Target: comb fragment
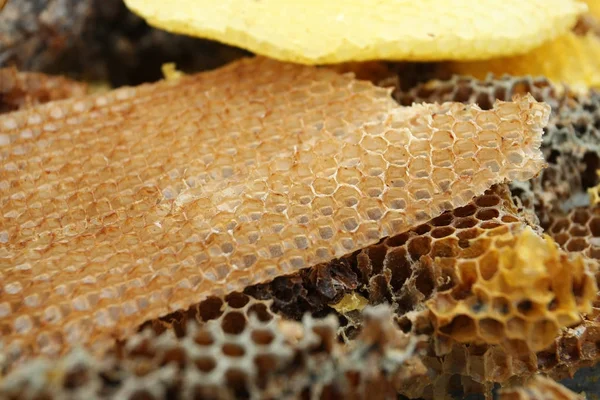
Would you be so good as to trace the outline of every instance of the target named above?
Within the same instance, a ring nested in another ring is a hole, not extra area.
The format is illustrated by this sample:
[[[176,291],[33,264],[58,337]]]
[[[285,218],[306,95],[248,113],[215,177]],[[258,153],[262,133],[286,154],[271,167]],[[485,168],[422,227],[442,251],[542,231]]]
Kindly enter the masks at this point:
[[[511,103],[498,102],[491,111],[451,103],[400,108],[391,98],[389,91],[330,71],[257,58],[239,61],[216,71],[75,100],[58,102],[1,116],[0,214],[0,325],[3,333],[0,343],[14,359],[36,352],[57,353],[77,342],[101,349],[115,337],[123,337],[145,321],[194,304],[210,295],[220,295],[343,256],[470,201],[493,184],[510,179],[530,179],[544,166],[539,147],[543,128],[549,117],[549,107],[528,96]]]
[[[127,6],[154,26],[173,32],[215,40],[246,49],[258,54],[281,60],[309,64],[316,64],[385,59],[422,61],[456,59],[462,60],[483,59],[524,53],[569,30],[575,25],[577,17],[587,9],[586,4],[571,0],[504,0],[485,0],[474,3],[460,0],[387,0],[381,1],[357,0],[350,2],[339,0],[322,1],[285,2],[274,0],[249,1],[239,0],[207,0],[200,2],[188,0],[177,0],[166,3],[160,0],[125,0]]]

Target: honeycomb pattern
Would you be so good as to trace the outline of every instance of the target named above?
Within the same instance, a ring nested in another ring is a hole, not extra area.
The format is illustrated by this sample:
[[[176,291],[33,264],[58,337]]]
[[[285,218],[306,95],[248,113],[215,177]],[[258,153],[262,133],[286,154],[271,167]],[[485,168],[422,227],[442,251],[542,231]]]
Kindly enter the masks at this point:
[[[440,336],[433,335],[435,330],[425,305],[427,301],[438,296],[447,297],[448,290],[475,306],[477,298],[468,296],[474,291],[472,281],[477,279],[471,272],[460,275],[461,267],[474,260],[485,266],[495,260],[499,251],[492,246],[493,242],[514,234],[516,238],[531,238],[529,231],[523,235],[527,221],[512,201],[509,189],[505,186],[497,186],[466,206],[447,213],[406,233],[385,240],[378,245],[332,263],[312,268],[289,277],[279,277],[270,283],[247,288],[246,294],[273,301],[273,310],[287,318],[299,319],[306,311],[320,317],[336,310],[341,323],[340,335],[349,343],[360,329],[362,321],[359,311],[339,311],[337,306],[352,294],[368,299],[371,304],[391,303],[396,315],[396,323],[402,331],[429,337],[429,349],[422,359],[428,370],[428,379],[413,387],[400,389],[401,393],[412,398],[445,398],[450,394],[460,397],[470,393],[490,393],[495,383],[519,382],[539,370],[561,379],[581,367],[592,364],[599,359],[600,339],[597,323],[588,319],[597,311],[588,314],[583,322],[571,328],[563,328],[558,336],[556,328],[551,328],[541,340],[554,342],[538,353],[521,346],[515,341],[508,343],[511,352],[507,352],[506,343],[501,345],[468,343],[464,344],[446,340],[448,329]],[[425,254],[412,253],[419,241],[427,242],[431,252]],[[482,319],[490,307],[481,306],[468,311]],[[432,249],[452,249],[446,258]],[[589,286],[591,277],[586,275],[587,303],[590,299]],[[546,246],[538,240],[535,247]]]
[[[250,288],[246,292],[258,297],[267,295],[274,297],[274,309],[292,318],[298,318],[307,311],[320,316],[350,293],[357,293],[373,304],[391,302],[404,325],[412,326],[412,322],[405,315],[413,311],[421,311],[425,302],[432,311],[438,334],[465,343],[505,344],[511,346],[524,345],[528,350],[539,351],[551,345],[561,327],[572,325],[580,321],[580,312],[590,311],[596,290],[592,264],[581,258],[572,259],[558,250],[550,239],[543,239],[524,223],[505,188],[497,187],[468,205],[443,215],[406,233],[392,237],[350,256],[290,277],[277,278],[271,283]],[[351,311],[344,316],[348,322],[346,335],[360,324]],[[540,259],[538,264],[527,259]]]
[[[588,207],[576,207],[566,214],[561,214],[557,213],[549,216],[544,222],[542,227],[561,247],[570,252],[579,252],[592,259],[600,261],[600,206],[592,206]]]
[[[365,398],[364,393],[388,395],[398,392],[411,398],[446,398],[450,395],[489,392],[495,382],[505,383],[526,378],[539,369],[555,377],[562,377],[579,367],[592,364],[598,357],[600,338],[595,323],[587,320],[577,326],[564,330],[552,347],[541,353],[511,354],[501,345],[453,344],[450,351],[439,353],[439,338],[432,336],[433,330],[423,301],[458,285],[461,281],[454,265],[437,275],[434,267],[460,258],[411,254],[419,237],[431,237],[431,248],[438,248],[440,242],[451,247],[458,242],[461,248],[467,244],[476,249],[478,242],[485,242],[489,232],[523,229],[523,222],[506,186],[502,185],[493,188],[464,207],[448,212],[406,233],[387,239],[378,245],[334,262],[304,270],[288,277],[278,277],[273,282],[246,288],[246,295],[232,294],[225,299],[211,298],[183,312],[179,312],[144,324],[152,330],[142,331],[148,347],[156,346],[162,335],[175,335],[181,339],[195,331],[195,320],[203,327],[212,320],[221,321],[220,330],[229,313],[245,315],[248,321],[254,311],[260,323],[274,324],[287,333],[301,338],[302,327],[291,319],[302,320],[305,312],[310,310],[317,318],[332,313],[335,306],[347,295],[357,293],[368,298],[372,304],[390,302],[395,315],[393,329],[387,324],[382,344],[399,334],[406,341],[405,331],[414,337],[429,337],[427,353],[420,357],[407,360],[394,376],[394,383],[373,378],[374,385],[361,384],[366,391],[354,391],[356,398]],[[290,386],[288,382],[299,380],[297,392],[305,389],[308,371],[315,371],[315,365],[326,365],[322,358],[311,367],[302,370],[284,368],[267,380],[260,371],[251,380],[274,382],[273,386],[240,386],[235,393],[223,393],[221,383],[200,390],[226,398],[250,392],[264,394],[267,387],[279,396],[281,388]],[[152,370],[152,382],[157,381],[157,376],[164,376],[160,384],[179,383],[180,372],[169,372],[169,365],[158,367],[153,358],[151,366],[140,367],[141,362],[133,352],[120,353],[118,349],[114,354],[126,354],[93,375],[105,376],[107,371]],[[338,314],[342,326],[337,329],[347,344],[338,346],[341,352],[353,347],[364,337],[364,327],[369,323],[359,311],[355,310]],[[5,389],[17,399],[31,389],[32,371],[38,371],[32,365],[42,364],[47,370],[52,364],[38,360],[23,367],[22,372],[10,374],[5,381],[15,383]],[[148,388],[150,378],[142,380],[127,373],[112,380],[113,389],[106,388],[107,383],[93,384],[87,381],[85,389],[102,387],[112,394],[120,387]],[[347,381],[333,385],[329,384],[324,392],[338,396],[347,396]],[[367,368],[364,359],[352,358],[352,365],[362,371],[380,371],[375,367]],[[47,381],[40,390],[51,390],[55,397],[64,392],[64,388],[51,386]],[[335,322],[328,320],[328,340],[335,343]],[[399,263],[388,256],[395,253],[405,254],[405,262]],[[441,228],[456,238],[449,241],[435,231]],[[161,398],[170,388],[153,391],[155,397]],[[382,325],[379,321],[368,329],[378,333]],[[277,360],[283,359],[281,366],[291,358],[277,352]],[[60,361],[69,365],[66,361],[76,356],[70,355]],[[323,370],[317,370],[316,376],[327,375]],[[381,259],[388,251],[387,262]],[[300,350],[292,346],[292,353]],[[255,297],[269,300],[256,301]],[[427,260],[433,257],[438,263]],[[400,273],[405,277],[398,279]]]
[[[212,298],[200,304],[196,315],[185,325],[163,333],[158,324],[133,336],[110,353],[98,360],[82,349],[72,351],[55,363],[40,357],[23,365],[0,382],[0,396],[5,399],[60,399],[64,398],[117,399],[210,398],[226,399],[237,398],[298,398],[311,395],[320,398],[389,398],[397,386],[408,384],[409,380],[426,372],[414,355],[418,348],[416,340],[400,333],[392,323],[389,307],[365,309],[365,323],[363,331],[352,346],[342,346],[335,340],[336,320],[331,318],[321,319],[305,318],[302,323],[283,320],[269,311],[268,304],[236,292],[225,299]],[[373,369],[360,368],[367,365]]]
[[[337,304],[347,295],[355,293],[369,300],[370,304],[375,305],[386,302],[391,304],[398,315],[404,315],[413,311],[425,310],[425,301],[440,291],[445,291],[457,285],[460,280],[456,264],[461,254],[471,247],[470,243],[489,231],[503,227],[520,226],[525,223],[512,201],[510,192],[506,185],[497,185],[463,207],[449,211],[404,233],[384,239],[379,243],[340,259],[305,270],[289,276],[277,277],[271,282],[252,286],[245,289],[245,293],[257,298],[273,301],[273,310],[292,319],[300,319],[307,311],[316,317],[331,313],[332,307]],[[348,312],[343,315],[347,319],[346,334],[359,329],[361,323],[356,312]],[[405,319],[400,325],[410,324]],[[480,253],[484,253],[486,249],[480,249]]]
[[[522,387],[508,388],[500,391],[498,397],[499,400],[584,400],[585,396],[576,394],[553,380],[537,375]]]
[[[445,80],[433,79],[405,89],[396,86],[392,96],[402,105],[409,106],[415,103],[426,103],[461,102],[467,104],[477,104],[483,109],[491,109],[496,100],[510,101],[516,95],[530,94],[538,101],[548,103],[554,110],[558,105],[558,93],[552,84],[544,77],[533,78],[528,76],[516,77],[505,75],[499,77],[489,74],[486,78],[481,80],[466,76],[454,75]]]
[[[64,99],[72,97],[82,97],[86,92],[86,85],[63,77],[46,75],[41,73],[20,72],[13,68],[0,68],[0,114],[44,103],[51,101]]]
[[[457,101],[468,103],[476,102],[483,109],[490,108],[496,99],[503,100],[509,99],[516,94],[530,93],[537,99],[551,105],[553,111],[543,137],[541,148],[548,165],[539,176],[528,182],[512,182],[513,192],[518,196],[525,207],[537,213],[543,225],[547,225],[548,213],[563,212],[588,203],[586,190],[600,184],[596,170],[600,168],[600,92],[592,91],[584,95],[575,95],[568,92],[560,95],[545,78],[516,77],[506,76],[497,79],[490,75],[484,81],[468,77],[456,76],[444,81],[438,80],[419,85],[409,90],[396,89],[393,96],[402,104],[411,104],[415,102],[434,102]]]
[[[523,228],[516,231],[490,232],[478,241],[485,243],[485,253],[472,256],[468,254],[459,255],[458,270],[462,278],[462,284],[445,293],[439,295],[427,303],[434,317],[434,322],[439,333],[462,343],[505,344],[509,347],[524,348],[534,351],[540,351],[551,345],[561,328],[576,324],[581,321],[580,313],[591,312],[597,289],[593,268],[583,257],[571,257],[559,250],[550,237],[541,238],[530,228]]]
[[[53,103],[0,117],[2,151],[0,169],[0,325],[2,349],[15,361],[33,353],[56,354],[74,343],[89,344],[98,351],[145,321],[191,305],[210,295],[221,295],[351,253],[464,204],[494,184],[509,179],[529,179],[544,165],[538,148],[550,108],[528,96],[511,103],[498,102],[491,111],[455,103],[398,108],[387,90],[330,71],[256,58],[238,61],[219,70],[136,88],[124,88],[102,95]]]

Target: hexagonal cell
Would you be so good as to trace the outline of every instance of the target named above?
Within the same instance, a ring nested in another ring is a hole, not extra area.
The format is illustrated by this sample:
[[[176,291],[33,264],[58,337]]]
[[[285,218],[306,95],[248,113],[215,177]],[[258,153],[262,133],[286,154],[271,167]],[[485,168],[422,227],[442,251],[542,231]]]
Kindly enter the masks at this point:
[[[223,316],[221,324],[222,328],[225,333],[237,335],[244,331],[247,323],[246,316],[239,312],[229,312]]]
[[[242,357],[246,354],[244,349],[241,345],[233,343],[224,343],[221,349],[222,354],[228,357],[239,358],[237,357]]]
[[[425,255],[430,253],[431,249],[431,245],[432,239],[426,236],[419,236],[412,239],[408,241],[408,251],[410,255],[413,260],[419,260],[421,256]]]
[[[571,238],[567,243],[565,247],[567,251],[572,252],[580,252],[585,250],[589,245],[589,244],[586,239],[582,238]]]
[[[454,234],[455,232],[455,228],[450,226],[444,226],[442,227],[436,228],[431,231],[431,234],[432,238],[436,239],[440,239]]]

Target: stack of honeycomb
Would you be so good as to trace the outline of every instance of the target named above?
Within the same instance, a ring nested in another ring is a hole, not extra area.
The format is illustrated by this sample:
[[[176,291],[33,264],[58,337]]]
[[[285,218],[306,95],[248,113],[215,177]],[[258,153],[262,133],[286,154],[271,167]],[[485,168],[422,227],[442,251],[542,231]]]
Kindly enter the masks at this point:
[[[245,341],[236,339],[238,357],[260,354],[261,344],[251,340],[255,329],[265,328],[274,318],[281,333],[271,329],[271,336],[291,335],[295,337],[290,351],[302,351],[301,341],[303,329],[291,321],[304,318],[304,323],[321,320],[306,319],[305,311],[312,311],[321,316],[339,310],[338,316],[344,324],[338,330],[349,346],[360,346],[368,331],[388,346],[396,342],[389,338],[393,331],[402,344],[403,363],[418,348],[424,347],[420,357],[411,359],[405,368],[398,366],[382,385],[381,377],[373,377],[379,390],[369,389],[368,393],[388,394],[399,392],[411,397],[441,398],[454,389],[455,376],[461,377],[462,385],[476,391],[484,390],[488,383],[508,381],[513,375],[524,379],[536,370],[534,346],[539,342],[525,341],[531,348],[524,354],[507,353],[507,348],[494,343],[482,328],[490,324],[484,321],[473,332],[484,333],[479,344],[448,343],[445,336],[461,341],[464,330],[446,330],[437,335],[429,317],[431,309],[435,311],[441,300],[460,293],[471,306],[470,316],[496,309],[502,315],[514,313],[518,318],[524,307],[512,309],[512,298],[502,301],[480,298],[478,303],[471,301],[468,286],[474,287],[491,282],[467,266],[476,264],[486,274],[495,268],[505,267],[504,259],[515,254],[511,244],[529,241],[528,250],[545,249],[556,264],[548,264],[547,273],[556,268],[563,273],[565,283],[574,282],[573,292],[556,288],[559,298],[549,311],[558,315],[561,309],[575,311],[589,308],[594,297],[591,272],[568,268],[581,266],[581,258],[571,260],[554,248],[546,249],[547,242],[533,234],[512,202],[507,186],[497,186],[465,206],[446,213],[405,233],[388,238],[381,243],[344,258],[267,283],[247,288],[245,294],[233,294],[223,299],[211,298],[189,309],[147,323],[141,339],[134,338],[125,343],[125,349],[137,348],[139,339],[145,344],[142,354],[117,349],[103,359],[107,364],[97,371],[91,358],[82,365],[73,362],[81,358],[76,351],[62,360],[60,379],[44,371],[47,380],[35,381],[31,372],[35,370],[48,371],[53,363],[36,361],[7,376],[2,391],[16,397],[50,392],[57,398],[66,391],[64,379],[73,375],[90,377],[74,385],[74,390],[113,394],[117,392],[130,395],[150,381],[157,382],[153,398],[162,398],[161,390],[184,390],[188,381],[198,382],[203,392],[210,381],[214,383],[213,390],[237,390],[265,394],[268,386],[255,387],[256,381],[274,379],[255,374],[253,367],[244,367],[244,373],[228,380],[225,370],[216,367],[216,357],[207,363],[219,372],[217,381],[201,379],[194,373],[183,373],[191,361],[184,361],[202,354],[221,354],[231,334],[243,336]],[[272,338],[268,343],[280,343],[267,350],[281,349],[270,364],[286,381],[286,385],[274,383],[274,388],[291,387],[301,391],[317,383],[302,381],[308,376],[332,376],[330,371],[325,374],[326,359],[304,365],[301,370],[289,369],[290,357],[298,362],[296,356],[285,356],[287,347]],[[375,334],[382,324],[369,324],[359,309],[339,306],[351,295],[365,298],[372,304],[391,302],[395,323],[385,336]],[[173,335],[178,335],[182,341],[201,342],[212,350],[200,352],[179,346],[172,367],[163,366],[165,350],[153,350],[167,338],[168,350],[173,346]],[[327,387],[335,396],[353,391],[360,399],[364,376],[355,372],[352,385],[345,379]],[[377,358],[380,367],[367,368],[365,359],[348,356],[351,362],[347,364],[337,361],[335,365],[354,365],[362,371],[379,371],[387,362]],[[111,380],[111,388],[99,389],[108,383],[91,383],[108,370],[126,371]],[[197,340],[196,321],[225,333],[212,332],[210,339]],[[336,323],[328,319],[318,323],[328,325],[328,343],[335,343]],[[542,338],[557,335],[556,326],[541,326],[547,329],[540,333]],[[532,290],[530,299],[524,298],[520,303],[541,301],[540,293]],[[413,341],[408,352],[409,337],[425,340],[419,346]],[[256,313],[256,320],[245,327],[252,313]],[[289,383],[291,378],[300,380],[297,387]],[[570,320],[559,319],[560,324],[573,324]],[[202,369],[205,362],[203,358],[195,367]],[[512,294],[510,285],[502,290]],[[175,389],[166,386],[177,384]]]
[[[595,270],[600,253],[600,232],[598,226],[598,205],[587,205],[586,189],[598,184],[598,177],[595,171],[598,166],[598,94],[594,90],[585,95],[559,94],[545,78],[515,77],[505,76],[501,78],[489,77],[481,81],[473,78],[456,76],[446,81],[433,81],[420,85],[408,91],[396,90],[395,96],[403,105],[421,101],[434,102],[452,101],[477,102],[485,109],[497,99],[509,98],[515,94],[530,93],[535,97],[552,105],[553,111],[545,131],[542,149],[549,166],[540,176],[528,182],[513,182],[510,187],[520,203],[530,207],[528,211],[536,213],[541,223],[541,229],[554,239],[564,250],[584,255]],[[550,346],[536,353],[531,352],[515,357],[507,357],[504,350],[497,346],[455,347],[449,366],[457,360],[465,360],[463,369],[455,377],[462,375],[462,382],[472,386],[464,376],[475,376],[478,382],[490,381],[506,381],[515,376],[526,376],[538,370],[558,379],[570,376],[581,367],[593,365],[599,360],[600,325],[598,304],[596,300],[593,311],[585,315],[581,323],[563,330]],[[441,366],[438,358],[431,358],[433,364]]]
[[[456,78],[422,84],[408,92],[394,91],[401,108],[390,97],[390,91],[330,70],[287,64],[258,57],[239,61],[212,72],[190,76],[171,74],[164,82],[79,98],[83,86],[64,80],[55,91],[50,78],[30,75],[47,86],[36,91],[15,71],[2,71],[13,83],[5,88],[10,109],[25,109],[0,117],[0,367],[0,397],[15,398],[342,398],[437,398],[490,390],[497,383],[514,387],[500,394],[513,398],[571,395],[536,372],[559,378],[600,359],[597,283],[600,247],[597,208],[585,206],[586,190],[598,183],[598,94],[559,93],[545,78]],[[406,40],[425,41],[403,56],[476,58],[527,50],[571,27],[582,8],[575,0],[544,8],[558,29],[516,21],[523,40],[512,40],[488,25],[468,45],[438,47],[427,27]],[[331,53],[299,54],[273,35],[269,55],[311,63],[390,54],[399,48],[361,40],[367,30],[354,30],[363,49],[341,46]],[[390,84],[388,67],[372,63],[364,77]],[[172,11],[174,30],[181,15],[177,4],[148,19],[161,24]],[[329,49],[340,27],[355,17],[351,6],[331,28]],[[143,14],[161,2],[127,2]],[[394,19],[392,25],[374,24],[383,32],[408,28]],[[416,5],[418,17],[431,8],[438,0]],[[514,1],[511,9],[537,8],[534,3]],[[241,35],[251,42],[262,34],[251,29]],[[329,18],[319,7],[298,10]],[[485,1],[469,13],[489,12]],[[77,97],[40,106],[34,104],[67,97]],[[306,43],[302,28],[294,45]],[[438,12],[455,11],[442,1]],[[251,7],[275,7],[277,3],[264,2]]]
[[[579,311],[590,311],[596,288],[594,276],[595,264],[580,257],[570,257],[558,250],[550,240],[535,235],[514,203],[507,186],[498,186],[463,207],[448,212],[437,218],[344,259],[287,277],[277,278],[271,283],[248,288],[245,292],[263,299],[273,299],[272,309],[294,320],[308,311],[319,317],[334,311],[342,321],[341,336],[349,343],[361,326],[361,311],[347,306],[365,304],[345,299],[365,298],[369,304],[390,303],[396,314],[396,322],[403,332],[429,336],[428,349],[422,360],[428,368],[429,379],[426,384],[401,391],[409,397],[442,398],[448,393],[468,390],[479,392],[488,390],[496,383],[508,383],[525,379],[539,369],[558,377],[564,377],[566,371],[573,371],[599,358],[595,343],[599,341],[595,324],[587,319],[580,323]],[[527,274],[528,285],[537,277],[539,283],[530,289],[521,287],[523,282],[514,280],[515,273]],[[518,260],[533,251],[542,263],[529,265]],[[442,309],[445,325],[440,327],[435,315]],[[536,332],[524,337],[529,328],[534,328]],[[489,297],[490,288],[494,288],[495,297]],[[564,305],[565,318],[558,317]],[[573,328],[558,330],[576,324]]]

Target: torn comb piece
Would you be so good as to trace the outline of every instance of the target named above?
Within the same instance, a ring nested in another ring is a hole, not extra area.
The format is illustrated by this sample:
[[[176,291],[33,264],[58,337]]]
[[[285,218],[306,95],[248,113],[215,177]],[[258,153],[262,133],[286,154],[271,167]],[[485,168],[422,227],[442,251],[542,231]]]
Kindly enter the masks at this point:
[[[215,40],[242,48],[270,58],[308,64],[330,64],[348,61],[383,60],[401,60],[424,61],[484,59],[525,53],[567,31],[575,25],[578,15],[586,11],[585,4],[571,0],[483,0],[475,3],[458,0],[387,0],[374,2],[367,0],[342,1],[342,0],[290,2],[275,0],[248,1],[242,0],[205,0],[201,2],[186,0],[177,0],[166,3],[160,0],[125,0],[127,6],[151,25],[173,32]]]
[[[439,333],[462,343],[502,344],[509,348],[518,346],[534,352],[544,350],[553,343],[561,329],[581,322],[581,313],[591,312],[597,289],[593,272],[594,266],[581,256],[571,257],[559,250],[555,242],[549,237],[541,238],[530,228],[521,225],[520,229],[490,231],[470,244],[470,248],[465,250],[455,270],[461,281],[459,285],[446,293],[442,293],[427,303],[433,314],[434,323]],[[478,255],[483,251],[477,246],[486,246],[485,255]]]
[[[492,185],[510,179],[530,179],[544,166],[539,147],[543,128],[549,117],[549,107],[528,96],[511,103],[498,102],[490,111],[455,103],[398,108],[387,90],[329,71],[257,58],[239,61],[214,71],[77,100],[62,101],[0,117],[0,228],[0,321],[3,349],[16,360],[30,352],[59,352],[77,342],[101,348],[115,337],[124,337],[144,321],[190,306],[210,295],[222,295],[348,254],[466,203]]]

